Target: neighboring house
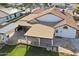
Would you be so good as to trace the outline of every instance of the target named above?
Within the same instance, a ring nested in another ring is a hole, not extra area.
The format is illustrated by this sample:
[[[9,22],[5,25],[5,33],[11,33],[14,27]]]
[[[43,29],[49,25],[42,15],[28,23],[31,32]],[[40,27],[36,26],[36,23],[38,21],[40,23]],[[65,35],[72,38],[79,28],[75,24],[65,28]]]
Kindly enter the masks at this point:
[[[1,10],[0,11],[0,18],[3,17],[10,15],[9,14]]]
[[[0,33],[1,39],[3,42],[4,43],[8,43],[6,42],[9,38],[8,39],[7,34],[14,31],[14,30],[18,25],[14,23],[13,23],[11,24],[10,24],[4,27],[0,28]]]
[[[20,16],[21,15],[19,10],[18,10],[15,8],[1,8],[0,11],[0,23],[4,23],[5,22],[13,19]]]
[[[8,14],[13,14],[20,11],[21,10],[19,10],[15,8],[1,8],[0,10],[1,10]]]
[[[29,8],[25,9],[23,9],[25,10],[20,13],[24,14],[28,14],[31,13],[31,9]]]
[[[27,27],[31,27],[31,24],[26,23],[28,22],[22,21],[17,21],[17,22],[9,24],[9,25],[4,26],[0,25],[0,32],[1,40],[5,43],[7,43],[8,39],[9,41],[11,37],[14,37],[12,35],[14,34],[11,34],[16,32],[16,30],[15,30],[18,26],[22,26],[26,31],[27,29]],[[7,37],[8,36],[10,37]],[[15,40],[15,39],[14,38],[14,40]]]

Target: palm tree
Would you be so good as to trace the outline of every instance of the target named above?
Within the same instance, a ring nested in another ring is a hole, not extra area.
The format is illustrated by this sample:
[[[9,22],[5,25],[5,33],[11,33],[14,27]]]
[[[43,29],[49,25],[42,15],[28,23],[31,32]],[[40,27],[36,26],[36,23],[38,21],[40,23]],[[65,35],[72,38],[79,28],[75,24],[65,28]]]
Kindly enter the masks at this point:
[[[76,7],[73,11],[73,16],[76,12],[76,14],[79,14],[79,5],[78,3]]]

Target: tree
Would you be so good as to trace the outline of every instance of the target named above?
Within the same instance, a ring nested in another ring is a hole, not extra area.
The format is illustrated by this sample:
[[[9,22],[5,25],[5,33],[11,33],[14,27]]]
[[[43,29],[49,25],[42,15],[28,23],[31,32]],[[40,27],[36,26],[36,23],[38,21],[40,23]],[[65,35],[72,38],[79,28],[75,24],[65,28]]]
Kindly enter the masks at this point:
[[[79,13],[79,6],[78,4],[73,12],[74,15],[75,11],[78,15]]]
[[[7,3],[0,3],[0,5],[6,7],[6,8],[11,6]]]

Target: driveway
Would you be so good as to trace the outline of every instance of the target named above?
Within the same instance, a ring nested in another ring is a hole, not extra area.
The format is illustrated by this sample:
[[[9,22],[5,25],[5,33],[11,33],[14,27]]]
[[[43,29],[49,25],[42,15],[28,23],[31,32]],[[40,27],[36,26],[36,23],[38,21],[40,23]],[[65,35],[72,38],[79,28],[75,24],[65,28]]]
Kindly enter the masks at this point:
[[[7,42],[8,42],[9,45],[16,45],[18,40],[25,40],[24,35],[25,33],[22,29],[21,31],[17,31],[13,33],[11,37],[9,38]]]
[[[79,52],[79,39],[69,39],[70,43],[72,44],[74,49],[75,49],[76,52]]]
[[[53,41],[55,42],[53,42],[54,46],[59,46],[72,51],[74,50],[73,46],[74,47],[72,44],[69,40],[70,39],[62,38],[54,38],[54,40]]]

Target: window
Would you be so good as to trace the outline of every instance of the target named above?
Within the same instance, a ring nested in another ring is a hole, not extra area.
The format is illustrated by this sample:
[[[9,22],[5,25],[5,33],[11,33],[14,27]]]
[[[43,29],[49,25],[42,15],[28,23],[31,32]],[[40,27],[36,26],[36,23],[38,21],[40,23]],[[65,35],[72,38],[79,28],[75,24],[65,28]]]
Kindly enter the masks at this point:
[[[56,33],[58,33],[58,30],[56,30]]]
[[[68,27],[66,26],[64,26],[63,29],[68,29]]]

